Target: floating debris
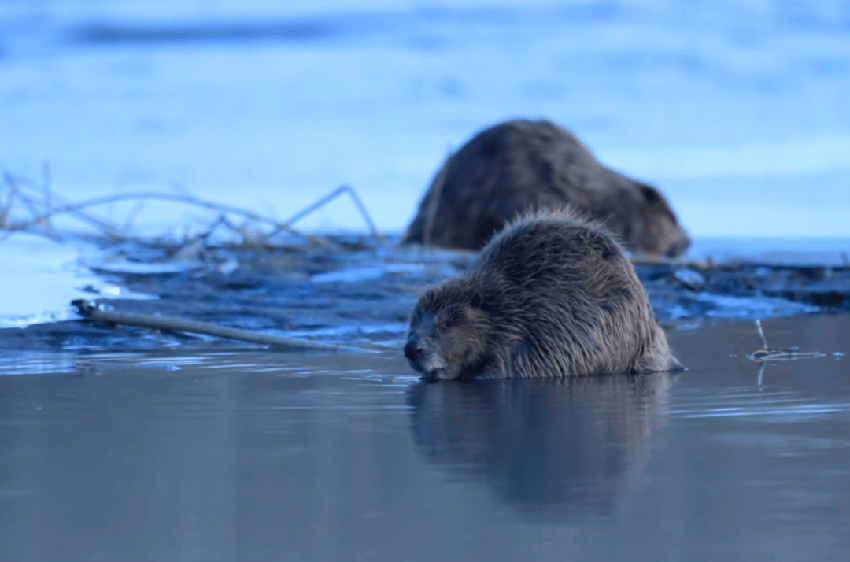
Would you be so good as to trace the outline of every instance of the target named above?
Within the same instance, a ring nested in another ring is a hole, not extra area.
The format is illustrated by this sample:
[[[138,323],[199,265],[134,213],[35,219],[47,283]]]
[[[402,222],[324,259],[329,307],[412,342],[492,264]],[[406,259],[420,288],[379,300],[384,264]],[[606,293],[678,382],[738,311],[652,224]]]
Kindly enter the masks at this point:
[[[764,335],[760,320],[756,319],[755,322],[760,339],[763,347],[746,356],[749,359],[762,362],[772,360],[791,360],[817,358],[826,357],[826,353],[814,352],[799,352],[795,347],[784,349],[776,349],[769,346]]]

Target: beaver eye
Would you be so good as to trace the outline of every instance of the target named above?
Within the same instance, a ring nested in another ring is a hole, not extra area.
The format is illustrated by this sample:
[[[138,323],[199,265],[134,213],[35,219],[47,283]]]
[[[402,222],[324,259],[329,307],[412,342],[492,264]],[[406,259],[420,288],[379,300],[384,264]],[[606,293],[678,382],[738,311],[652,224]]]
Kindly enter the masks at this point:
[[[441,327],[441,331],[444,332],[446,332],[448,329],[448,323],[443,323]]]

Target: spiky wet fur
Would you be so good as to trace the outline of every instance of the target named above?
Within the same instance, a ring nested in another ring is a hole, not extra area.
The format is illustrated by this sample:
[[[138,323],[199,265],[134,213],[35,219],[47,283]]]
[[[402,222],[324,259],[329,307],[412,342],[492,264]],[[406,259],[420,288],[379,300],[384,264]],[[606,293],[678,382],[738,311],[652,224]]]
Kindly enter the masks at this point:
[[[466,273],[424,293],[412,313],[408,342],[412,366],[430,379],[444,379],[552,377],[614,373],[671,370],[679,366],[669,349],[664,332],[657,323],[645,293],[629,260],[625,257],[619,243],[597,223],[581,220],[570,210],[551,210],[520,216],[496,235],[484,248]]]

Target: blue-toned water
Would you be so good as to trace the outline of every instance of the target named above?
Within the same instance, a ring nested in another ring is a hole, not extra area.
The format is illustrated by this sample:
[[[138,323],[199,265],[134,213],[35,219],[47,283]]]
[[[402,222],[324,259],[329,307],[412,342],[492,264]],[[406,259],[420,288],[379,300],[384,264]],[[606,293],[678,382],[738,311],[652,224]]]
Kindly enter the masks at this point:
[[[831,562],[846,558],[850,517],[850,379],[848,370],[850,317],[846,315],[775,319],[763,323],[770,345],[825,353],[825,358],[758,364],[743,357],[761,346],[753,324],[722,322],[695,332],[670,332],[670,345],[691,370],[678,374],[591,377],[575,380],[424,384],[417,379],[399,352],[353,355],[284,354],[233,349],[20,353],[13,364],[1,360],[0,397],[0,547],[5,561],[161,560],[462,561],[569,560]]]
[[[840,0],[691,2],[683,0],[536,2],[463,0],[459,2],[366,0],[281,3],[264,0],[204,2],[83,2],[78,0],[5,1],[0,6],[0,168],[40,181],[43,162],[50,162],[54,191],[76,200],[123,191],[180,187],[198,195],[287,217],[343,182],[354,186],[382,230],[399,232],[412,216],[417,200],[443,157],[484,126],[512,116],[547,116],[573,129],[606,164],[660,185],[693,235],[748,237],[850,237],[850,109],[850,9]],[[325,229],[364,228],[351,203],[342,200],[306,219],[302,226]],[[198,214],[183,207],[151,205],[135,221],[166,229],[192,222]],[[127,216],[133,205],[102,208],[112,219]]]
[[[647,286],[667,325],[671,346],[690,371],[634,378],[617,376],[578,381],[423,385],[396,350],[419,282],[453,273],[447,261],[414,256],[352,254],[311,273],[295,258],[281,257],[256,281],[234,261],[182,264],[133,264],[120,246],[105,254],[93,245],[15,234],[0,237],[0,327],[74,317],[68,304],[75,297],[165,298],[143,303],[146,311],[211,315],[212,319],[295,336],[381,344],[387,351],[357,355],[281,354],[184,335],[64,322],[2,332],[0,359],[0,559],[12,561],[155,560],[657,560],[836,561],[850,552],[850,410],[848,318],[802,301],[681,290],[686,305],[677,309],[665,277]],[[850,7],[843,1],[762,0],[702,2],[675,0],[495,1],[319,0],[298,4],[264,0],[162,1],[7,0],[0,3],[0,171],[48,185],[53,205],[116,193],[177,190],[285,219],[341,184],[352,184],[382,231],[400,232],[441,160],[483,126],[514,116],[549,117],[573,129],[604,163],[660,186],[695,239],[692,256],[846,266],[850,242]],[[216,215],[193,207],[149,202],[102,205],[97,212],[131,233],[177,235],[206,228]],[[342,197],[297,223],[308,230],[365,230],[352,202]],[[820,358],[759,364],[745,357],[762,346],[751,318],[787,315],[762,322],[770,346],[824,354]],[[814,283],[827,287],[845,273],[816,268]],[[23,220],[33,213],[19,200],[2,220]],[[58,230],[89,227],[71,216],[56,218]],[[0,207],[7,202],[14,182],[0,179]],[[127,246],[133,258],[145,248]]]

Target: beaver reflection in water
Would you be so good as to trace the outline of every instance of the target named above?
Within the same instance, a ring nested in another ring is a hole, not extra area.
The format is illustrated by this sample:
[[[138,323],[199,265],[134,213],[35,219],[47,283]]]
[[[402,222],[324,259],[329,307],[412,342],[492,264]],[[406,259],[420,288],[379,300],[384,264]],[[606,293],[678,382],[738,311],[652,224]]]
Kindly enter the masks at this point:
[[[490,240],[467,272],[427,291],[418,301],[413,312],[404,352],[411,365],[427,379],[528,378],[672,370],[680,366],[669,350],[665,334],[657,322],[641,284],[618,243],[598,224],[581,220],[569,210],[555,210],[521,216]]]
[[[446,160],[422,200],[416,215],[403,237],[402,243],[422,243],[444,247],[477,250],[517,214],[538,208],[571,206],[591,218],[604,222],[610,231],[621,237],[626,248],[632,251],[675,256],[684,252],[691,242],[664,196],[654,187],[621,174],[599,163],[590,151],[569,131],[548,120],[512,120],[492,126],[480,132]]]
[[[664,419],[673,377],[666,373],[643,375],[609,375],[516,381],[507,380],[489,381],[485,384],[416,384],[408,386],[407,395],[414,444],[426,460],[449,475],[484,483],[498,501],[528,521],[537,523],[575,521],[586,522],[588,515],[613,514],[625,497],[642,488],[643,474],[652,454],[657,429]]]

